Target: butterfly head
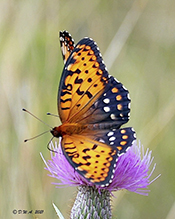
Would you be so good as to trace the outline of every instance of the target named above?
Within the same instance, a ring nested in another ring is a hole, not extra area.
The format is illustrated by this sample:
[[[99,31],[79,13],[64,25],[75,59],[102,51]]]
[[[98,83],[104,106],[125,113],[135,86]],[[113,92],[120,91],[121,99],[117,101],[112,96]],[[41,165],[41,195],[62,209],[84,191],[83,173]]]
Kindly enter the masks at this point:
[[[51,134],[55,137],[58,138],[62,136],[62,132],[61,131],[60,126],[56,127],[54,127],[54,128],[50,130]]]

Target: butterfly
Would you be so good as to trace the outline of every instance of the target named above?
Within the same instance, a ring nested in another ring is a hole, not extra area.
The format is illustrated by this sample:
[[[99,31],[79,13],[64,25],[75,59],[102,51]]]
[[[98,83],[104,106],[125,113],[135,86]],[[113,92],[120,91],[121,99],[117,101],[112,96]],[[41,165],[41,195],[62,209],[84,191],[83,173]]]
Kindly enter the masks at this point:
[[[117,159],[126,152],[136,138],[134,128],[119,128],[124,124],[128,122],[130,110],[130,100],[128,91],[119,81],[109,74],[103,61],[101,54],[97,45],[91,38],[86,37],[81,40],[75,45],[71,35],[66,31],[62,31],[60,34],[60,42],[64,63],[64,67],[59,85],[57,102],[58,106],[58,113],[62,123],[62,125],[55,127],[51,130],[52,135],[57,138],[61,137],[61,145],[63,153],[72,167],[83,177],[90,182],[101,187],[108,186],[112,181],[114,175]]]

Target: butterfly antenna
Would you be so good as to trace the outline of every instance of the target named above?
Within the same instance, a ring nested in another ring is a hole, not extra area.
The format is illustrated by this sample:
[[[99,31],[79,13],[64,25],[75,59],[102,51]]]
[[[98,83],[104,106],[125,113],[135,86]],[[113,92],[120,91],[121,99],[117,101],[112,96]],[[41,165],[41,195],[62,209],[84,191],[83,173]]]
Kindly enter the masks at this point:
[[[48,112],[47,115],[50,115],[55,117],[59,117],[59,116]]]
[[[49,130],[47,131],[46,131],[40,134],[28,139],[25,139],[24,142],[26,142],[30,140],[32,140],[43,135],[44,134],[50,132],[50,130]]]
[[[59,153],[56,151],[52,150],[49,146],[54,137],[54,135],[50,140],[47,145],[48,150],[49,150],[55,153]]]
[[[29,111],[24,108],[22,110],[25,112],[29,113],[29,114],[41,122],[47,126],[52,129],[52,127],[37,117]]]

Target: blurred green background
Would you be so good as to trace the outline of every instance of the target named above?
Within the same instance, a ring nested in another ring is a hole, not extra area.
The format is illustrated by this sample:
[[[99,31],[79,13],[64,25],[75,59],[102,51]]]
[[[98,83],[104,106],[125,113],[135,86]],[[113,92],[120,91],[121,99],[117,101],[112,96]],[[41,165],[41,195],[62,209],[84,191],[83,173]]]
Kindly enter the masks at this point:
[[[156,218],[161,219],[175,219],[175,83],[175,0],[147,0],[130,1],[126,0],[109,1],[55,0],[0,0],[0,97],[1,101],[0,108],[0,130],[1,134],[0,141],[0,192],[1,196],[0,207],[0,218],[37,218],[41,219],[57,218],[51,202],[53,202],[58,206],[65,218],[69,218],[70,211],[76,192],[76,188],[56,188],[50,183],[58,181],[47,176],[48,172],[44,168],[44,164],[38,152],[42,152],[46,160],[50,158],[50,153],[46,147],[52,135],[47,134],[37,139],[24,143],[24,139],[32,137],[48,129],[47,127],[20,110],[25,107],[41,119],[53,126],[61,124],[58,118],[46,116],[47,111],[57,115],[57,90],[63,66],[63,62],[58,41],[58,30],[67,30],[71,33],[76,43],[85,36],[92,37],[98,44],[110,74],[114,76],[128,88],[132,100],[131,109],[131,119],[126,126],[133,126],[144,148],[150,148],[157,166],[152,179],[161,173],[161,177],[149,186],[150,192],[148,197],[143,196],[126,191],[116,192],[112,202],[113,208],[113,218],[138,219]],[[15,215],[11,212],[15,209],[30,210],[44,209],[44,215]]]

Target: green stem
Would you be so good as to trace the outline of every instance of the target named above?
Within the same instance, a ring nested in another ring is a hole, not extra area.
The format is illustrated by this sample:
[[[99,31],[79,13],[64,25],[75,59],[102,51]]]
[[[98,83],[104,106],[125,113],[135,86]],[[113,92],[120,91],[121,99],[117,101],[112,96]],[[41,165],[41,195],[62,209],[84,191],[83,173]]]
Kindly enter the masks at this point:
[[[71,214],[70,218],[73,219],[92,219],[90,218],[97,219],[111,219],[112,217],[110,201],[110,192],[104,189],[99,192],[96,188],[88,186],[79,186],[78,188],[78,192],[73,206],[71,210]]]

